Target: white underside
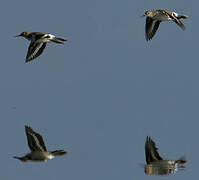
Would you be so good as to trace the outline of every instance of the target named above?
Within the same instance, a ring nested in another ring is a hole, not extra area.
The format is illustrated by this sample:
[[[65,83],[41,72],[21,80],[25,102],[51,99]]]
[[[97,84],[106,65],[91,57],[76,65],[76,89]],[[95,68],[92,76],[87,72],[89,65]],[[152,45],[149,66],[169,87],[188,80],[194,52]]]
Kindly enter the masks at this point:
[[[45,152],[35,151],[33,152],[32,153],[32,161],[40,161],[49,160],[54,158],[54,156],[48,152]]]
[[[36,41],[39,43],[51,42],[52,39],[55,39],[55,36],[51,34],[46,34],[40,39]]]

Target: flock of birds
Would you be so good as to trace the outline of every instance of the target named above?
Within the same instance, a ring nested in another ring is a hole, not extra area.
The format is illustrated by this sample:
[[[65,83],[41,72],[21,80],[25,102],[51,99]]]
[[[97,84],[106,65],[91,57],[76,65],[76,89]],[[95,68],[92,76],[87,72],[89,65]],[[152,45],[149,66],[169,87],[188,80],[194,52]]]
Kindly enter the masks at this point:
[[[179,166],[184,167],[183,165],[187,162],[183,157],[177,160],[165,160],[159,155],[158,150],[155,143],[151,138],[147,136],[145,144],[145,151],[146,159],[145,172],[148,174],[169,174],[174,172]],[[25,126],[25,130],[28,142],[29,147],[31,152],[22,157],[14,156],[14,158],[18,159],[23,162],[32,161],[45,161],[53,158],[56,156],[61,156],[67,154],[67,152],[63,150],[47,151],[44,141],[41,135],[36,132],[29,126]],[[188,16],[179,14],[175,12],[167,10],[147,10],[143,16],[147,17],[146,18],[145,33],[146,41],[151,40],[154,36],[159,26],[162,21],[173,21],[183,30],[185,30],[185,25],[179,20],[188,18]],[[38,32],[23,32],[15,37],[23,37],[30,41],[30,43],[27,54],[26,58],[26,62],[31,61],[41,55],[45,48],[48,42],[52,42],[62,44],[68,40],[66,39],[57,37],[51,34],[44,33]]]
[[[176,160],[168,160],[164,159],[159,155],[158,148],[157,148],[155,143],[151,138],[147,136],[145,144],[145,153],[146,159],[145,172],[146,174],[150,174],[163,175],[173,173],[178,170],[179,166],[181,168],[185,168],[184,164],[187,162],[184,158],[185,157],[182,157]],[[68,153],[64,150],[47,151],[44,141],[41,135],[33,130],[30,126],[25,126],[25,130],[29,147],[31,152],[21,157],[15,156],[12,157],[23,162],[33,161],[34,162],[41,162],[46,161],[52,159],[56,156],[60,156],[65,155]]]
[[[152,39],[154,36],[159,26],[162,21],[174,21],[182,30],[186,30],[184,24],[179,20],[181,19],[185,19],[189,17],[185,15],[181,15],[175,12],[167,10],[147,10],[143,16],[147,17],[146,18],[145,32],[145,36],[147,41]],[[14,37],[23,37],[30,41],[30,43],[27,54],[26,58],[26,62],[27,62],[31,61],[41,55],[45,48],[47,43],[50,42],[58,43],[59,44],[63,44],[67,39],[55,37],[54,35],[46,33],[36,32],[22,32],[22,33]]]

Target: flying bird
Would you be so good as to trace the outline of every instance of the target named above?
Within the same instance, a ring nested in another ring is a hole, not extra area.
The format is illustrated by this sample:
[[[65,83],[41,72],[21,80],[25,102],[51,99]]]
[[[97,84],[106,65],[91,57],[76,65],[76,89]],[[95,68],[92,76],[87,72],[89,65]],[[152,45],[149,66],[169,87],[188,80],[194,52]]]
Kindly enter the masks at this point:
[[[28,145],[31,151],[30,153],[26,154],[27,155],[20,157],[16,156],[12,157],[18,159],[23,162],[34,161],[40,162],[41,161],[46,161],[55,157],[56,156],[61,156],[67,154],[67,152],[63,150],[47,151],[47,149],[45,145],[44,141],[41,135],[35,132],[31,127],[27,126],[25,126],[25,130],[28,142]]]
[[[173,21],[183,30],[185,30],[185,26],[184,25],[180,20],[181,19],[186,19],[189,17],[185,15],[181,15],[175,12],[167,10],[147,10],[143,16],[147,17],[146,18],[145,32],[145,36],[147,41],[152,39],[156,32],[159,26],[162,21]]]
[[[157,148],[155,143],[151,138],[147,136],[145,144],[145,151],[146,159],[145,172],[147,174],[164,175],[173,173],[177,171],[179,169],[183,169],[185,168],[184,164],[187,162],[183,157],[177,160],[168,160],[164,159],[159,155],[158,148]]]
[[[63,42],[67,41],[67,39],[55,37],[54,35],[45,33],[37,32],[22,32],[22,33],[14,37],[23,37],[30,41],[30,43],[27,54],[26,58],[26,62],[32,61],[34,59],[41,55],[45,48],[47,43],[49,42],[60,43],[58,44],[63,44]]]
[[[183,158],[181,158],[177,160],[166,160],[162,158],[159,154],[158,149],[156,146],[155,142],[149,137],[147,136],[145,144],[145,150],[146,160],[147,164],[154,164],[152,163],[158,164],[158,163],[162,164],[166,163],[164,164],[185,164],[187,161]]]

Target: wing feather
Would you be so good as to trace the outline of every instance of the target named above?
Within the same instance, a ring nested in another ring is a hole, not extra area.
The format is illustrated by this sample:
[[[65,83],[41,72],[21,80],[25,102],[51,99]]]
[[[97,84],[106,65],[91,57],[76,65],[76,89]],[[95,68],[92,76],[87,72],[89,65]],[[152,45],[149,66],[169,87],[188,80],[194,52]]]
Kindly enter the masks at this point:
[[[29,46],[28,51],[26,58],[26,62],[28,62],[36,58],[41,55],[45,48],[47,43],[45,42],[46,43],[41,43],[31,42]]]
[[[34,131],[33,130],[31,127],[27,126],[25,126],[25,129],[27,137],[29,147],[31,151],[47,151],[44,141],[41,135],[37,133]]]
[[[145,150],[146,160],[147,164],[151,164],[149,163],[160,160],[163,160],[163,158],[159,155],[158,150],[158,148],[157,148],[155,143],[151,138],[147,136],[145,146]]]
[[[151,18],[147,17],[146,19],[145,32],[145,36],[147,41],[152,39],[156,32],[159,26],[161,21],[155,20],[154,20]]]

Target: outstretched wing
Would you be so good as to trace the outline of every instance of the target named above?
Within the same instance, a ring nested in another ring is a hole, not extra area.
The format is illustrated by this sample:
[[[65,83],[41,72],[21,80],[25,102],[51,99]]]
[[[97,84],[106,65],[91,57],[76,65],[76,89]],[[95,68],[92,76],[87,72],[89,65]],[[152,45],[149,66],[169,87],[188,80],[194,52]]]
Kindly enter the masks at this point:
[[[151,18],[147,17],[146,19],[145,32],[145,36],[147,41],[152,39],[156,32],[158,28],[161,21],[155,20],[154,20]]]
[[[147,136],[145,146],[145,150],[146,160],[147,164],[151,164],[149,163],[159,160],[163,160],[163,158],[159,155],[158,150],[158,148],[157,148],[155,143],[151,138]]]
[[[183,15],[178,15],[177,13],[166,10],[164,10],[164,12],[167,16],[171,17],[169,18],[171,19],[183,30],[185,30],[185,27],[184,24],[178,19],[182,18],[186,19],[188,17]]]
[[[183,30],[185,30],[185,26],[184,25],[177,17],[173,16],[173,21]]]
[[[47,151],[45,144],[43,140],[42,136],[34,131],[33,130],[31,127],[27,126],[25,126],[25,129],[27,137],[29,147],[31,151]]]
[[[41,55],[46,46],[47,43],[37,43],[34,41],[35,42],[31,42],[29,46],[28,51],[26,58],[26,62],[28,62],[36,58]]]

